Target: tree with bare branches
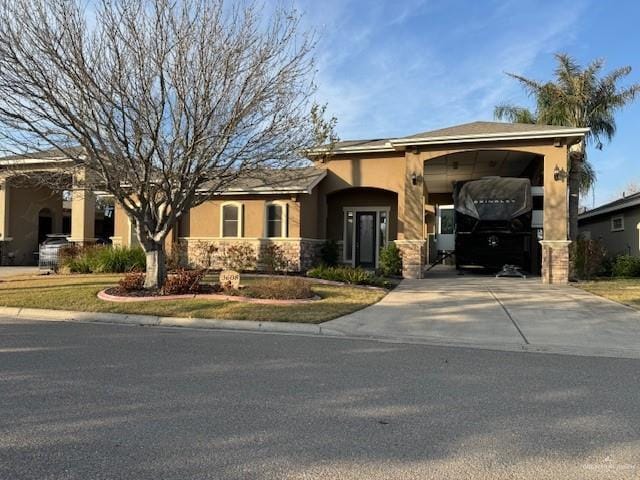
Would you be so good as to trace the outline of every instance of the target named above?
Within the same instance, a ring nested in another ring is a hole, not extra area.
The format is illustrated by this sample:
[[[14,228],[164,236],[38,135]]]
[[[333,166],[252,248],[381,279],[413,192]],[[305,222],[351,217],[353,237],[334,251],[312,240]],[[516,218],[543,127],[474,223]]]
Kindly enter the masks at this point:
[[[82,8],[81,0],[8,0],[0,8],[0,142],[5,149],[19,153],[55,148],[87,172],[84,181],[108,191],[128,214],[147,255],[146,288],[160,288],[166,275],[164,241],[176,221],[191,208],[211,198],[239,177],[268,175],[269,169],[299,166],[312,146],[333,141],[333,120],[324,121],[324,110],[313,103],[314,35],[301,31],[299,14],[279,7],[268,17],[254,4],[227,5],[223,0],[99,0],[93,12]]]

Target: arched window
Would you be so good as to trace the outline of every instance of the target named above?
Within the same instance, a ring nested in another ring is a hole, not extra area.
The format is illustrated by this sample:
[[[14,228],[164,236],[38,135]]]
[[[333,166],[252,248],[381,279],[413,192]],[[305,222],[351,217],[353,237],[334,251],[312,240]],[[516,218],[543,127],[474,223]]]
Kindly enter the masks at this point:
[[[283,202],[272,202],[266,204],[265,223],[265,233],[267,238],[280,238],[288,236],[288,205]]]
[[[243,236],[243,209],[242,204],[234,202],[221,204],[221,237],[227,237],[238,238]]]

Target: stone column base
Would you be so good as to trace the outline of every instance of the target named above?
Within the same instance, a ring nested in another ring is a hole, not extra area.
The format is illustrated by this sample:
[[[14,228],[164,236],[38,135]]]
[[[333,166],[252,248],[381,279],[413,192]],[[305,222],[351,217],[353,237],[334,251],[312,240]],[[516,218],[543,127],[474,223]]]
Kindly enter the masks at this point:
[[[542,246],[542,282],[546,284],[564,284],[568,283],[569,277],[569,246],[572,242],[568,240],[543,240],[539,242]]]
[[[400,251],[402,259],[402,273],[404,278],[422,278],[427,248],[425,240],[396,240],[395,243]]]

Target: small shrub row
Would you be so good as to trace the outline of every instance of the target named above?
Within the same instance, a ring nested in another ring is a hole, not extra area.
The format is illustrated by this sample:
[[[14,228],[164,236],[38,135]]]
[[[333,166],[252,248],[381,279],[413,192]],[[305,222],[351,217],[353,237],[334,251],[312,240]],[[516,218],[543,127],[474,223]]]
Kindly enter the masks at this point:
[[[130,292],[142,290],[144,286],[145,277],[145,273],[141,272],[128,272],[118,283],[120,289],[126,292]]]
[[[614,258],[611,267],[612,275],[616,277],[640,277],[640,257],[628,255],[621,255]]]
[[[79,247],[75,245],[71,245],[60,250],[60,264],[63,269],[67,270],[71,273],[120,273],[129,272],[137,270],[144,270],[146,265],[146,257],[143,249],[139,247],[129,248],[105,246],[99,246]]]
[[[179,268],[168,275],[162,288],[162,293],[165,295],[178,295],[192,293],[198,293],[200,290],[200,284],[205,274],[205,270],[190,270]]]
[[[389,287],[389,282],[384,279],[373,274],[359,267],[341,266],[318,266],[306,272],[309,277],[342,282],[350,284]]]

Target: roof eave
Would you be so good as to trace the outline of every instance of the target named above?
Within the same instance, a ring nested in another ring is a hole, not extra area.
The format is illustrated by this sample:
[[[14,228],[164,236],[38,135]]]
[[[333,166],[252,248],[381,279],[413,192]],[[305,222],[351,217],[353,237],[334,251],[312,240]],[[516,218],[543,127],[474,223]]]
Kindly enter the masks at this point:
[[[590,218],[609,213],[613,213],[628,208],[640,205],[640,198],[636,198],[628,202],[608,207],[605,205],[589,211],[583,213],[578,216],[578,220],[581,220]]]
[[[590,128],[577,128],[573,129],[567,129],[524,132],[485,134],[475,134],[427,137],[419,138],[403,138],[391,140],[391,144],[395,146],[404,146],[455,143],[483,142],[513,140],[536,139],[561,138],[582,138],[589,132]]]

